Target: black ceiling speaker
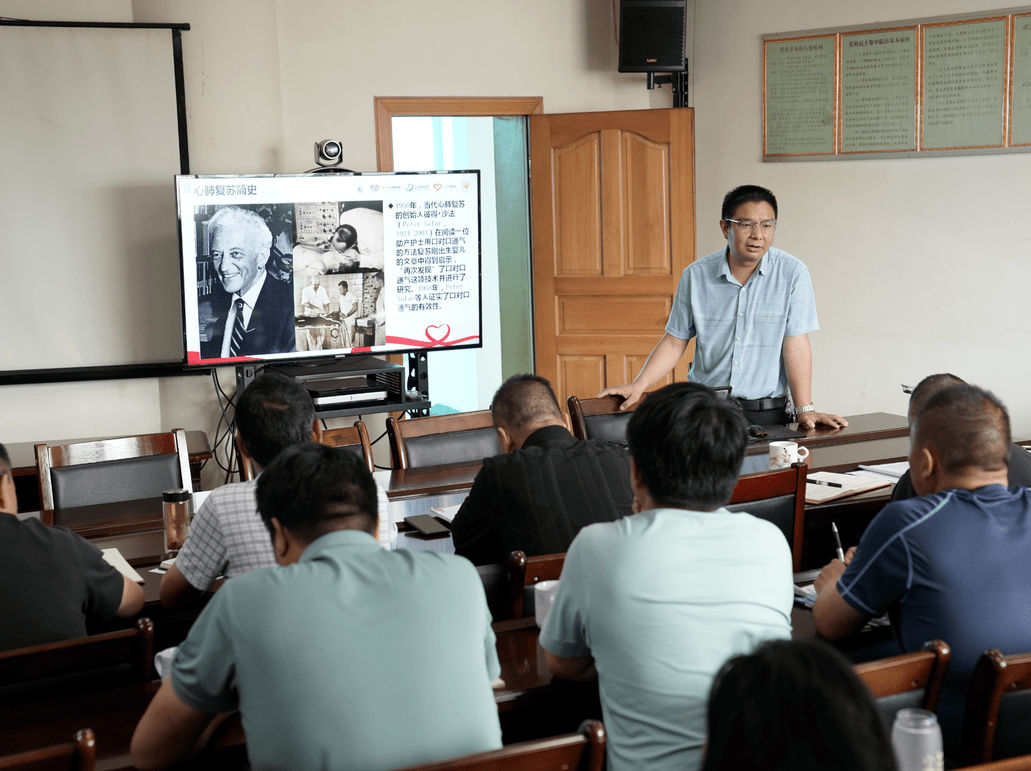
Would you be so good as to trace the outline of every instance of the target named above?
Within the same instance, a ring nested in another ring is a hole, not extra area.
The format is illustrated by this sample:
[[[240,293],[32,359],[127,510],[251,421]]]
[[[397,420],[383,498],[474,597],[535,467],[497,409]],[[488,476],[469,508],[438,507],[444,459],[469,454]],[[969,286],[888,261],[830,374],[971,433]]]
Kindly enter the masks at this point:
[[[619,72],[681,72],[685,70],[685,49],[687,26],[687,0],[620,0],[619,49]]]

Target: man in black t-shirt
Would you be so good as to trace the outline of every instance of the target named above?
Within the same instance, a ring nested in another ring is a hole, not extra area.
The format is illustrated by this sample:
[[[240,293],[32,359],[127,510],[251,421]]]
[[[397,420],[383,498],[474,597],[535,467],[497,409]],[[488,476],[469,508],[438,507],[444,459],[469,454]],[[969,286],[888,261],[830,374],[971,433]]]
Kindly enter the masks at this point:
[[[64,527],[46,527],[38,518],[17,519],[17,502],[10,459],[5,447],[0,443],[0,597],[0,651],[86,636],[86,619],[105,620],[114,616],[132,617],[142,609],[145,599],[143,588],[122,575],[105,561],[99,549]]]
[[[492,403],[492,418],[503,454],[485,459],[468,496],[452,522],[452,535],[457,553],[478,565],[503,563],[511,551],[518,549],[530,556],[565,552],[580,529],[589,524],[612,521],[630,514],[634,496],[630,479],[630,460],[628,450],[614,444],[574,438],[568,428],[549,381],[535,375],[513,375],[497,390]]]

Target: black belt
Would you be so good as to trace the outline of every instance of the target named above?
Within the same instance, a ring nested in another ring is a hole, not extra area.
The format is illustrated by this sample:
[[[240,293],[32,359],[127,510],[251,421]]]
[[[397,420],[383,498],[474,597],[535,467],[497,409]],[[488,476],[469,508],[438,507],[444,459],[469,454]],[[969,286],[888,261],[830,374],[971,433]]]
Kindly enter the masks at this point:
[[[782,409],[786,406],[787,400],[786,396],[770,397],[754,400],[736,399],[742,409],[751,412],[763,412],[771,410]]]

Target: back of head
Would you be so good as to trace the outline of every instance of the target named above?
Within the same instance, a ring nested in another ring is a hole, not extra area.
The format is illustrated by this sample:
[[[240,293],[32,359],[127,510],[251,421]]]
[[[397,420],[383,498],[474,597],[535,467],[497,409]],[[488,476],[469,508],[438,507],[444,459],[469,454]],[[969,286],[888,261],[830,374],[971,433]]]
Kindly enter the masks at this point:
[[[965,384],[946,387],[929,398],[916,417],[912,429],[913,442],[916,446],[934,449],[944,471],[952,473],[968,467],[986,472],[996,472],[1008,468],[1011,439],[1009,418],[1006,408],[993,394],[976,386]]]
[[[254,460],[263,468],[267,466],[286,448],[311,439],[315,416],[314,404],[310,396],[298,380],[271,372],[260,375],[244,390],[236,405],[235,424],[245,447]]]
[[[713,510],[725,504],[730,498],[739,475],[747,442],[747,421],[740,409],[729,401],[719,398],[711,388],[694,383],[674,383],[649,395],[631,416],[627,429],[628,447],[647,489],[657,504],[669,507]]]
[[[743,185],[735,188],[726,194],[723,200],[721,211],[721,219],[733,218],[736,211],[743,204],[765,202],[773,208],[775,219],[778,215],[778,207],[776,198],[770,189],[755,185]]]
[[[911,393],[908,411],[908,420],[911,426],[916,417],[926,404],[930,398],[943,389],[951,386],[967,384],[964,380],[950,373],[943,373],[928,376],[921,380]]]
[[[799,769],[819,769],[829,771],[894,771],[895,763],[886,728],[870,692],[854,672],[849,662],[828,644],[817,640],[779,640],[766,642],[753,653],[730,659],[716,676],[709,698],[707,748],[701,771],[795,771]]]
[[[377,491],[371,474],[362,460],[352,452],[307,441],[286,449],[262,472],[257,481],[257,503],[259,514],[272,534],[271,518],[276,517],[283,527],[306,543],[310,543],[325,533],[341,529],[357,529],[375,535],[378,519]]]
[[[12,473],[12,469],[9,454],[6,448],[3,444],[0,444],[0,478]]]
[[[504,428],[518,434],[525,432],[534,427],[562,422],[562,412],[550,383],[545,378],[530,374],[518,374],[508,378],[496,392],[491,403],[492,418],[495,426]]]

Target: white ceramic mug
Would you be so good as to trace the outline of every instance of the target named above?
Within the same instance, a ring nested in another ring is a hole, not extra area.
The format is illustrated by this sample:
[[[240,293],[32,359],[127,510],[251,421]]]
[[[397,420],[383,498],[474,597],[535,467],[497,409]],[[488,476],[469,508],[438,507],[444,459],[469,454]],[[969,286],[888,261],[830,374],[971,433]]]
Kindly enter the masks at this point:
[[[559,585],[559,580],[548,580],[539,582],[534,585],[535,615],[535,619],[538,627],[542,629],[549,614]]]
[[[790,467],[792,463],[804,461],[809,455],[809,450],[804,447],[799,447],[798,442],[784,441],[778,441],[769,443],[769,464],[768,468],[772,470]]]

